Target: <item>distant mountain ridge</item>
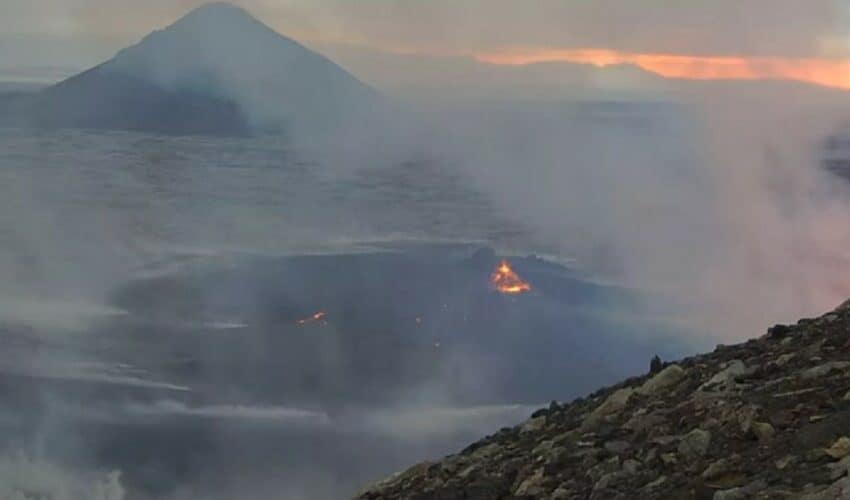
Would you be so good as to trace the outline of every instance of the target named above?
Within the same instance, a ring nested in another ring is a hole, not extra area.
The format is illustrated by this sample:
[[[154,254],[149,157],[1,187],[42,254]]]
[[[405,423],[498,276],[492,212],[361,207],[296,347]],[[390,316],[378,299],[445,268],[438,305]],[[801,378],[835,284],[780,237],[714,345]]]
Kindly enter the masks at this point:
[[[197,8],[167,28],[153,32],[137,44],[124,49],[109,61],[30,96],[0,103],[0,123],[51,128],[61,127],[135,130],[173,134],[246,135],[269,130],[299,130],[308,133],[319,133],[364,117],[384,104],[381,96],[330,60],[277,33],[241,8],[225,3],[214,3]]]

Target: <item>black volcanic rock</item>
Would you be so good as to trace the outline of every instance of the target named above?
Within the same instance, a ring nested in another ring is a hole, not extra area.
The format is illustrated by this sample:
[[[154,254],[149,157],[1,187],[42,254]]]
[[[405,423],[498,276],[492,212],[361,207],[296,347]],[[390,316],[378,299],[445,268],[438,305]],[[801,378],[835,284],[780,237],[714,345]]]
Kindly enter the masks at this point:
[[[637,311],[620,289],[584,282],[567,268],[535,259],[514,257],[510,260],[522,277],[533,284],[535,292],[517,297],[503,296],[490,288],[490,275],[500,259],[494,252],[466,249],[438,245],[352,254],[235,259],[220,267],[212,263],[182,272],[135,280],[113,291],[109,305],[126,312],[102,324],[89,336],[114,346],[111,357],[131,366],[140,366],[180,386],[215,386],[269,404],[295,404],[334,407],[388,404],[430,386],[456,405],[483,405],[547,401],[556,393],[569,398],[638,370],[659,348],[666,357],[678,357],[686,350],[671,339],[672,332],[659,339],[647,333],[659,334],[664,325],[629,325],[629,335],[622,335],[622,324],[584,314],[576,308],[608,307],[611,311]],[[237,325],[227,336],[209,326],[224,323]],[[325,314],[321,321],[308,321],[319,310]],[[146,348],[122,349],[141,342]]]
[[[506,428],[439,462],[421,464],[369,488],[357,497],[364,500],[407,499],[594,499],[658,498],[697,499],[801,498],[810,500],[850,498],[850,477],[850,307],[845,305],[825,316],[771,329],[767,335],[736,346],[719,346],[714,352],[669,364],[659,372],[635,378],[566,405],[552,404],[518,427]]]
[[[364,119],[383,104],[378,94],[328,59],[275,32],[240,8],[226,4],[210,4],[195,10],[165,29],[153,32],[136,45],[123,50],[107,62],[33,95],[0,100],[0,124],[54,128],[59,127],[134,130],[173,134],[240,135],[271,130],[282,130],[306,134],[322,134]]]
[[[113,72],[102,65],[50,88],[31,99],[28,104],[19,105],[18,113],[24,114],[21,119],[23,124],[42,128],[75,128],[143,131],[179,135],[248,135],[251,131],[251,127],[245,115],[234,101],[190,90],[168,90],[143,79],[118,72]]]

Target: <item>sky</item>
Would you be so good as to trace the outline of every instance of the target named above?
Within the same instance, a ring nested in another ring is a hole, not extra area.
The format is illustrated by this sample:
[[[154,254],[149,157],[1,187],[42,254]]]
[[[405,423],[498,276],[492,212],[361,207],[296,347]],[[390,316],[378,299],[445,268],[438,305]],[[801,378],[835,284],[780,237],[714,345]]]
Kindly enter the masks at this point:
[[[309,44],[354,46],[383,53],[443,57],[465,57],[487,64],[520,65],[537,62],[578,62],[601,66],[626,62],[666,77],[706,79],[725,78],[740,79],[787,78],[850,89],[850,0],[686,0],[358,0],[235,0],[239,4],[282,33]],[[157,28],[163,27],[204,1],[187,0],[0,0],[0,68],[4,61],[55,64],[60,62],[86,64],[106,56]],[[27,42],[37,38],[54,42],[52,50]]]

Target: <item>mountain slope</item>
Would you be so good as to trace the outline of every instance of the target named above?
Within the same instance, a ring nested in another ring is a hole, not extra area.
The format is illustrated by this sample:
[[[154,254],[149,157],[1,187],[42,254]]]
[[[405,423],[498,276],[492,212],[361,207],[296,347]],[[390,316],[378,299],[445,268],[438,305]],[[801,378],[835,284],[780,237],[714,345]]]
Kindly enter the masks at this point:
[[[771,328],[766,336],[735,346],[719,346],[714,352],[665,366],[653,362],[654,374],[629,380],[566,405],[553,404],[520,426],[502,430],[437,463],[422,463],[359,494],[359,499],[570,499],[661,498],[694,499],[801,498],[810,500],[850,498],[850,305],[846,304],[820,318]]]
[[[162,88],[144,79],[117,72],[111,72],[102,65],[89,71],[58,84],[29,99],[30,103],[19,108],[27,125],[43,128],[79,128],[146,131],[169,134],[229,135],[246,135],[252,130],[245,115],[233,101],[185,89],[170,89]]]
[[[29,98],[16,117],[18,122],[45,127],[72,127],[139,130],[170,133],[224,134],[229,135],[284,129],[314,133],[326,131],[347,121],[359,119],[382,103],[378,94],[326,58],[273,31],[242,9],[228,4],[209,4],[193,11],[167,28],[150,34],[136,45],[122,50],[112,59],[92,69],[49,88]]]

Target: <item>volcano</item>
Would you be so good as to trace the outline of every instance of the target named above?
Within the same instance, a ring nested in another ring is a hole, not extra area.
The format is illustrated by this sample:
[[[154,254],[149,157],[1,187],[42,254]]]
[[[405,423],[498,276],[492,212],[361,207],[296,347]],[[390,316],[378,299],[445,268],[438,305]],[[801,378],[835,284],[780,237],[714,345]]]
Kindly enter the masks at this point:
[[[137,44],[121,51],[109,61],[37,93],[0,101],[0,124],[58,128],[112,129],[183,135],[249,135],[271,131],[282,131],[310,134],[323,133],[365,119],[370,112],[382,106],[379,94],[325,57],[276,32],[238,7],[221,2],[200,7],[166,28],[151,33]]]

